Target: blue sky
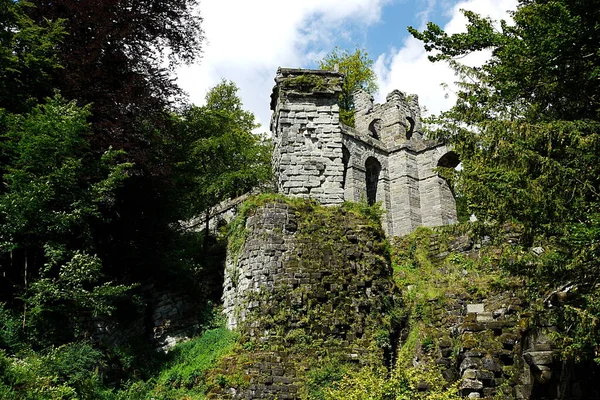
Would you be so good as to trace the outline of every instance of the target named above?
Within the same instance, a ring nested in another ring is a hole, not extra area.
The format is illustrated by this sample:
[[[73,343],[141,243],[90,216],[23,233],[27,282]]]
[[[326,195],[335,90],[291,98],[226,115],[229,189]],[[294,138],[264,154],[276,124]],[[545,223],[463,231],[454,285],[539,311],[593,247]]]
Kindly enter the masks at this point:
[[[236,82],[246,109],[252,111],[262,125],[262,131],[268,130],[270,116],[269,97],[277,67],[314,68],[317,61],[336,46],[351,50],[357,45],[366,49],[375,62],[374,69],[378,77],[379,91],[375,96],[376,102],[384,99],[386,94],[395,89],[419,96],[420,103],[433,113],[449,108],[453,102],[452,91],[443,91],[441,83],[453,83],[454,75],[444,64],[430,64],[420,42],[410,38],[406,26],[423,27],[427,21],[433,21],[451,33],[464,29],[465,22],[458,10],[464,8],[499,19],[508,17],[506,11],[515,8],[517,0],[269,0],[201,0],[200,8],[206,38],[202,59],[197,63],[178,70],[178,82],[189,94],[192,102],[202,105],[206,91],[224,78]],[[487,57],[486,53],[471,56],[467,62],[474,64],[483,62]]]

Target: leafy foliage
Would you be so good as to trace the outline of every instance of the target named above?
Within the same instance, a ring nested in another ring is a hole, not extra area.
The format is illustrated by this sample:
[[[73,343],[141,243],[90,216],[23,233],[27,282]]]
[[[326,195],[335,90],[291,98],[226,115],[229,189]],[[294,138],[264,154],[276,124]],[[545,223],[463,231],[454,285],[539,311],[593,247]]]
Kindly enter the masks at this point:
[[[193,389],[200,392],[205,391],[212,383],[209,378],[208,370],[215,367],[217,360],[232,350],[237,340],[237,335],[224,327],[221,327],[216,329],[208,330],[201,336],[189,342],[179,345],[170,355],[170,360],[167,366],[161,370],[158,380],[158,384],[176,389],[182,388]]]
[[[593,358],[598,353],[597,328],[592,324],[591,335],[585,335],[585,328],[600,317],[593,301],[598,276],[597,249],[597,218],[600,201],[600,172],[596,161],[600,143],[600,94],[597,83],[600,72],[599,29],[600,5],[596,3],[563,1],[522,0],[513,15],[514,25],[501,20],[499,24],[468,11],[463,11],[469,22],[466,33],[449,35],[431,22],[423,33],[409,27],[413,36],[423,41],[426,49],[436,53],[429,58],[433,61],[445,60],[454,68],[460,80],[457,105],[435,119],[437,136],[452,143],[461,158],[463,170],[457,173],[457,190],[466,198],[469,210],[486,222],[516,221],[524,225],[523,245],[544,244],[550,247],[543,259],[530,261],[531,269],[524,261],[518,273],[528,276],[538,293],[568,284],[574,284],[579,290],[562,307],[554,311],[559,326],[572,327],[563,338],[565,354],[579,358]],[[480,67],[468,67],[457,62],[460,57],[484,49],[492,50],[492,57]]]
[[[0,226],[0,398],[55,399],[176,398],[197,381],[191,376],[199,373],[206,384],[210,377],[203,375],[235,340],[234,335],[220,327],[163,368],[170,373],[160,383],[139,381],[163,360],[152,352],[152,361],[140,368],[139,362],[147,356],[131,343],[110,350],[89,342],[92,317],[105,317],[123,303],[113,319],[136,319],[139,311],[127,293],[141,281],[174,285],[183,280],[195,290],[216,291],[205,267],[209,264],[219,266],[222,253],[199,245],[199,234],[181,231],[174,222],[194,216],[227,197],[249,189],[268,176],[269,145],[250,131],[256,128],[252,114],[243,111],[233,83],[224,83],[209,94],[207,106],[174,111],[184,97],[172,78],[174,67],[198,58],[203,38],[196,0],[126,2],[119,0],[102,1],[0,1]],[[108,389],[105,383],[120,386],[125,378],[133,380],[126,390]],[[173,376],[180,376],[181,385],[173,383]],[[203,386],[192,392],[202,397]],[[194,163],[203,160],[202,169]]]
[[[10,357],[0,350],[0,399],[16,398],[28,400],[46,399],[50,400],[61,399],[96,398],[103,398],[110,392],[101,386],[101,376],[97,373],[101,362],[101,352],[93,348],[88,342],[77,342],[48,350],[45,354],[38,354],[31,352],[19,359]]]
[[[356,48],[353,53],[336,47],[333,51],[324,57],[319,64],[320,68],[326,70],[333,70],[337,68],[345,77],[342,87],[342,92],[340,95],[340,120],[347,125],[354,126],[354,103],[353,94],[355,90],[362,89],[369,93],[373,93],[377,90],[376,77],[372,69],[373,61],[369,57],[368,53],[364,49]]]
[[[238,88],[233,82],[223,81],[208,92],[206,98],[207,104],[201,107],[193,106],[184,111],[179,122],[182,140],[179,145],[180,161],[177,166],[179,184],[183,187],[189,188],[182,199],[187,211],[183,216],[190,217],[209,212],[210,208],[225,200],[245,193],[269,179],[271,172],[270,162],[271,150],[270,143],[260,136],[251,132],[257,127],[253,113],[243,110],[241,101],[237,94]]]
[[[177,191],[174,174],[179,137],[172,114],[185,100],[183,93],[176,84],[173,74],[176,66],[196,60],[201,54],[203,35],[197,0],[148,0],[132,2],[120,0],[96,1],[34,0],[34,7],[27,8],[27,16],[39,26],[46,26],[47,21],[60,22],[64,35],[52,47],[53,55],[61,67],[47,74],[51,85],[66,98],[75,101],[79,107],[87,106],[89,113],[86,117],[92,134],[88,136],[90,157],[100,157],[107,149],[124,150],[123,159],[134,164],[130,168],[129,179],[116,190],[112,209],[106,216],[106,223],[95,227],[97,256],[102,259],[105,274],[112,277],[127,275],[129,280],[138,281],[166,269],[164,255],[171,251],[177,240],[177,235],[172,228],[181,217],[179,208],[174,206]]]
[[[165,110],[181,93],[171,76],[174,67],[181,63],[191,62],[199,56],[203,35],[200,27],[201,19],[195,10],[198,4],[196,0],[157,1],[153,0],[137,1],[133,3],[121,0],[97,1],[35,0],[36,7],[28,11],[33,20],[41,24],[45,20],[64,21],[64,29],[67,34],[57,48],[57,56],[62,67],[55,76],[54,84],[67,98],[76,99],[80,105],[92,103],[95,138],[94,143],[104,149],[111,145],[117,149],[125,149],[139,167],[158,167],[151,158],[157,152],[169,120]]]
[[[83,309],[98,312],[108,312],[106,300],[124,293],[126,287],[102,282],[101,262],[93,253],[93,226],[101,222],[103,214],[114,201],[114,191],[124,181],[129,164],[117,162],[118,153],[109,150],[99,159],[87,157],[87,139],[89,127],[86,121],[89,112],[57,96],[38,106],[26,115],[6,115],[6,133],[1,148],[6,161],[3,179],[5,183],[0,199],[0,264],[4,273],[0,283],[4,289],[2,295],[4,301],[13,301],[17,296],[25,300],[38,316],[50,311],[74,316]]]
[[[61,20],[43,20],[38,24],[26,14],[31,9],[32,4],[26,1],[1,0],[0,5],[0,107],[13,112],[21,112],[26,111],[44,97],[50,95],[52,90],[51,75],[60,68],[54,48],[61,42],[65,34]]]

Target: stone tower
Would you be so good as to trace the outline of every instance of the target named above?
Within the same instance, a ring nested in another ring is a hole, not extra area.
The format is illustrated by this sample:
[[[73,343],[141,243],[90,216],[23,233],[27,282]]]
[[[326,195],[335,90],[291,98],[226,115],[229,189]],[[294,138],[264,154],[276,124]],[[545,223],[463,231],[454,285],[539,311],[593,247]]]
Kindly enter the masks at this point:
[[[341,204],[344,200],[342,150],[342,128],[339,121],[339,112],[338,99],[341,89],[343,75],[338,73],[318,70],[314,71],[290,69],[279,69],[275,79],[276,83],[271,99],[271,109],[274,111],[271,124],[274,141],[273,162],[278,190],[282,194],[314,198],[324,205]]]
[[[271,101],[272,116],[271,127],[274,143],[273,163],[278,189],[282,194],[313,198],[326,205],[340,204],[343,200],[380,202],[385,212],[383,226],[389,236],[408,234],[419,226],[437,226],[455,223],[457,219],[454,197],[447,182],[436,173],[437,166],[453,167],[458,164],[458,156],[444,145],[423,137],[420,109],[416,95],[407,96],[396,89],[389,93],[384,104],[374,104],[371,96],[362,90],[355,93],[355,128],[340,124],[338,102],[343,75],[333,71],[291,69],[279,68]]]

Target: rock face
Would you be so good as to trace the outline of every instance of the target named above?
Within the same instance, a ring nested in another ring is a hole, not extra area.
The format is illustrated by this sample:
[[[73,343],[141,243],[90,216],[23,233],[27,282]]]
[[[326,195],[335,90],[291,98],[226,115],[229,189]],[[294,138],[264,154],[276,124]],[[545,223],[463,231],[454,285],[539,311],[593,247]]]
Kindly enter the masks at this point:
[[[371,203],[380,202],[385,212],[384,228],[389,236],[411,233],[417,226],[440,226],[456,222],[456,205],[448,183],[437,174],[435,167],[455,167],[459,157],[444,145],[423,138],[421,119],[418,98],[395,90],[388,95],[385,104],[374,104],[370,95],[361,91],[355,93],[355,128],[340,124],[338,100],[343,75],[332,71],[279,69],[275,81],[271,104],[273,112],[271,126],[274,142],[273,163],[279,192],[288,195],[313,198],[325,205],[341,204],[345,200],[358,201],[363,199]]]
[[[394,287],[391,277],[392,273],[385,245],[384,234],[374,221],[370,221],[353,210],[342,207],[324,207],[309,201],[302,202],[281,200],[260,206],[248,215],[245,222],[244,244],[236,253],[231,251],[227,261],[224,292],[224,305],[230,329],[236,327],[255,346],[258,342],[266,351],[252,351],[252,361],[244,367],[244,374],[250,377],[250,385],[221,393],[219,398],[227,397],[260,399],[275,396],[280,399],[297,398],[304,372],[322,357],[335,358],[345,362],[381,366],[391,351],[393,342],[390,312],[394,305]]]

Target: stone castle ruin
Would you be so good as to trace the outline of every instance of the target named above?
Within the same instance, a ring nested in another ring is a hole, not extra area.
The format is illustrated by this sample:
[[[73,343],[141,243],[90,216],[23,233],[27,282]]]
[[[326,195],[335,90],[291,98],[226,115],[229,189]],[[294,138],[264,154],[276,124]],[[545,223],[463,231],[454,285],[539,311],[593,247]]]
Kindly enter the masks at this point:
[[[374,104],[371,96],[362,90],[355,93],[355,128],[340,123],[338,100],[344,75],[332,71],[279,68],[271,98],[272,119],[271,127],[274,143],[273,162],[278,192],[287,195],[313,198],[325,205],[336,205],[346,200],[353,201],[366,200],[370,205],[380,201],[385,212],[383,224],[388,236],[405,235],[420,226],[437,226],[451,224],[457,221],[455,200],[447,181],[439,176],[435,167],[455,167],[459,161],[457,155],[444,145],[424,138],[417,95],[408,96],[397,90],[390,92],[384,104]]]

